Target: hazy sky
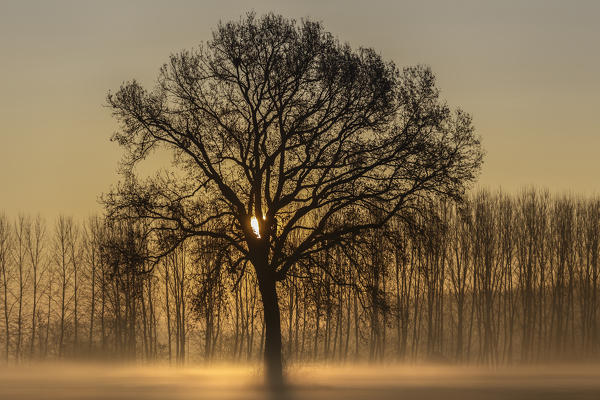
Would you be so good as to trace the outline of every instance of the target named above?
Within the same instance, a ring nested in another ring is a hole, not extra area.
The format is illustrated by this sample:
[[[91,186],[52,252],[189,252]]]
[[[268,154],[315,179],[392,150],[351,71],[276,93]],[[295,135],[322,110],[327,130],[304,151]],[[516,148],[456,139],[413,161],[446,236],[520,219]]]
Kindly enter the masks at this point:
[[[400,1],[223,1],[24,1],[0,0],[0,209],[11,215],[39,212],[51,218],[60,213],[81,217],[98,210],[97,197],[117,181],[116,168],[121,151],[109,138],[117,127],[104,103],[107,91],[134,77],[148,85],[153,83],[159,68],[171,53],[206,41],[219,20],[237,19],[252,8],[258,13],[273,11],[298,19],[309,16],[323,21],[327,29],[353,46],[370,46],[401,67],[420,63],[430,65],[438,78],[438,85],[451,106],[459,106],[472,114],[487,153],[478,185],[514,191],[531,183],[561,192],[600,193],[600,12],[600,1]]]

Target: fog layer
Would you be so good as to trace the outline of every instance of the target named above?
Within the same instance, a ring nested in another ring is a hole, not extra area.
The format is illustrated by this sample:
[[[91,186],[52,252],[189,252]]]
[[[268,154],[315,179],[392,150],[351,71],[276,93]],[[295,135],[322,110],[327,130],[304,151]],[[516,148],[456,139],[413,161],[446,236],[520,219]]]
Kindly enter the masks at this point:
[[[272,393],[264,388],[259,368],[254,366],[219,366],[174,368],[163,366],[146,366],[142,367],[102,364],[42,364],[0,369],[0,399],[28,400],[81,399],[316,399],[486,399],[600,399],[600,367],[585,365],[544,366],[492,369],[468,367],[428,366],[372,366],[362,365],[334,366],[308,366],[289,369],[289,388],[286,392]]]

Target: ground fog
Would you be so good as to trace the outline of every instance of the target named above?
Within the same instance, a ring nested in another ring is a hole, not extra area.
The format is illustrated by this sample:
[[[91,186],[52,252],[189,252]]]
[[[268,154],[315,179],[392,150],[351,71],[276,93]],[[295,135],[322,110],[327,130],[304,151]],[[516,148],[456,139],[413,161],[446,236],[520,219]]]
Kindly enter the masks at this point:
[[[498,369],[446,366],[405,366],[397,365],[375,366],[360,365],[344,366],[324,366],[318,365],[288,368],[288,390],[273,393],[262,385],[261,370],[256,366],[218,366],[200,367],[137,366],[78,364],[38,364],[18,367],[5,367],[0,370],[0,399],[29,400],[112,399],[116,400],[159,399],[316,399],[422,399],[512,399],[600,399],[600,366],[576,365],[519,367]]]

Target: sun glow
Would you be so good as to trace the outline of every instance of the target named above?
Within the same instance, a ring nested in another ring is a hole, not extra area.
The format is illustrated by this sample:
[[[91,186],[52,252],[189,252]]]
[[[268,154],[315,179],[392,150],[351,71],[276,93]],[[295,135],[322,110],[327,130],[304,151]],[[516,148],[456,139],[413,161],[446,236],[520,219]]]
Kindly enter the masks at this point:
[[[251,219],[251,226],[257,238],[260,238],[259,224],[257,218],[253,216]]]

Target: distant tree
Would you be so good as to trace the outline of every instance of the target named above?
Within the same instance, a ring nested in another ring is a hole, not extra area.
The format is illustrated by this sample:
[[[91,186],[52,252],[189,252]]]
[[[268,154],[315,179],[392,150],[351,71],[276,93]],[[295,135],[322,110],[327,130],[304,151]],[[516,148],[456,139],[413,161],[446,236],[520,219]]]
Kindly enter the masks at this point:
[[[53,256],[57,271],[60,297],[60,318],[59,329],[58,352],[59,359],[65,355],[65,339],[69,322],[67,319],[70,305],[70,300],[67,291],[72,281],[73,270],[69,267],[71,261],[69,257],[69,245],[72,243],[76,227],[74,224],[73,219],[69,217],[59,216],[55,223],[55,227],[53,249]]]
[[[29,271],[26,264],[27,260],[27,245],[31,232],[31,219],[22,214],[18,216],[14,226],[15,250],[13,255],[16,268],[17,277],[17,324],[16,347],[15,357],[17,361],[21,361],[22,353],[21,355],[24,333],[24,311],[26,299],[25,292],[26,285],[29,280]]]
[[[38,214],[35,220],[31,223],[30,230],[30,234],[28,235],[27,248],[32,276],[31,277],[32,292],[31,327],[30,350],[30,357],[34,357],[34,348],[36,332],[36,324],[38,317],[38,304],[41,299],[39,291],[45,272],[45,265],[43,265],[44,260],[46,227],[44,222]]]
[[[128,221],[108,221],[104,227],[104,235],[100,242],[100,260],[106,267],[113,285],[113,311],[117,333],[115,337],[115,349],[126,352],[120,355],[135,360],[137,348],[137,335],[139,328],[138,320],[142,306],[141,302],[144,294],[144,280],[149,277],[144,274],[146,270],[147,250],[147,232],[145,224]]]
[[[371,48],[354,49],[341,43],[318,22],[307,20],[299,22],[271,14],[258,18],[252,13],[236,22],[220,23],[210,40],[199,48],[174,54],[161,69],[154,90],[146,91],[136,80],[123,84],[117,92],[108,94],[108,104],[122,128],[112,137],[126,150],[122,164],[125,181],[103,199],[112,218],[148,219],[154,233],[171,232],[172,244],[151,256],[157,261],[189,237],[208,236],[228,244],[231,269],[244,269],[251,264],[256,275],[264,309],[266,370],[269,381],[278,384],[282,379],[280,312],[276,287],[294,267],[362,232],[383,226],[395,215],[407,215],[419,200],[434,195],[456,198],[462,196],[466,184],[474,179],[482,163],[482,151],[468,115],[461,111],[453,112],[439,97],[433,73],[425,66],[410,67],[400,71]],[[173,168],[144,181],[136,179],[133,168],[159,146],[174,155]]]
[[[9,307],[9,291],[10,293],[9,283],[12,278],[10,267],[10,261],[12,257],[13,245],[13,240],[11,226],[9,220],[3,212],[0,215],[0,280],[2,283],[2,288],[0,289],[0,293],[2,297],[2,301],[4,329],[4,357],[6,362],[9,362],[10,340],[10,324],[9,322],[11,307]]]

